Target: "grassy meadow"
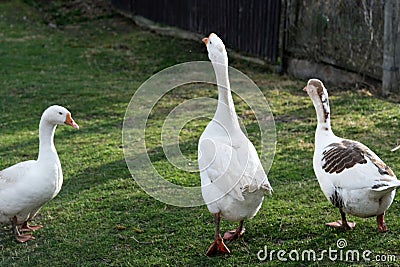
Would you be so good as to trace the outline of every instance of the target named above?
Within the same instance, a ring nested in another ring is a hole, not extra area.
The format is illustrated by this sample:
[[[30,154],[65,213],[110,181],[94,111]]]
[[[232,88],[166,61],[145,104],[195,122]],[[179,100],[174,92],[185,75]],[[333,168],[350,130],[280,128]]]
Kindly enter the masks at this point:
[[[10,226],[0,226],[0,266],[276,266],[282,264],[274,253],[274,260],[261,262],[256,254],[266,246],[268,250],[303,251],[312,249],[319,253],[330,248],[337,249],[337,239],[344,238],[348,245],[342,250],[370,250],[372,260],[381,255],[397,255],[397,260],[382,265],[400,265],[400,195],[396,197],[386,216],[388,233],[377,234],[375,218],[361,219],[349,216],[348,219],[357,223],[355,230],[346,232],[325,227],[325,222],[340,219],[340,214],[324,197],[312,170],[312,159],[316,116],[310,98],[301,90],[307,82],[276,74],[269,68],[230,57],[230,65],[248,75],[259,87],[268,101],[275,119],[277,139],[275,158],[268,176],[275,193],[265,198],[262,208],[255,218],[245,222],[246,232],[243,238],[229,244],[232,255],[209,258],[204,255],[213,238],[214,229],[213,218],[205,206],[182,208],[165,204],[146,194],[132,178],[124,159],[122,139],[122,126],[126,109],[136,89],[152,75],[175,64],[192,61],[208,61],[206,50],[202,43],[161,36],[137,27],[129,20],[111,11],[88,18],[78,12],[70,14],[61,8],[60,2],[56,1],[50,6],[44,6],[31,1],[0,1],[0,170],[18,162],[36,158],[38,145],[38,124],[42,111],[52,104],[59,104],[68,108],[81,129],[77,131],[69,127],[58,126],[55,137],[55,143],[63,167],[64,184],[58,196],[42,208],[34,223],[43,224],[44,228],[34,233],[35,240],[19,245],[13,239]],[[400,141],[399,127],[400,110],[397,102],[371,95],[366,88],[329,88],[332,113],[332,124],[336,135],[360,141],[370,147],[400,176],[400,154],[389,151]],[[149,156],[158,172],[177,184],[191,186],[201,184],[198,173],[183,172],[171,165],[163,153],[160,138],[161,128],[168,112],[180,103],[194,96],[218,97],[214,86],[192,86],[184,89],[180,88],[165,96],[155,107],[146,130],[146,143],[149,149]],[[207,124],[207,120],[195,120],[185,125],[179,137],[184,155],[192,159],[197,158],[197,140]],[[258,149],[256,120],[249,113],[244,102],[235,98],[238,114]],[[322,261],[287,261],[288,266],[333,264],[326,255]],[[360,261],[336,261],[337,266],[373,265],[377,262],[364,262],[360,255]],[[236,224],[222,220],[221,232],[235,228]]]

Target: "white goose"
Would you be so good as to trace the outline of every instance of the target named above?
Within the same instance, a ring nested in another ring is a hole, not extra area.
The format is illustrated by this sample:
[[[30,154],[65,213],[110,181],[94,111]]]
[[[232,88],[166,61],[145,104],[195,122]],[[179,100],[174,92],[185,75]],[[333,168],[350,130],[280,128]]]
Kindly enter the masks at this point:
[[[266,191],[273,191],[264,171],[257,153],[253,145],[245,135],[240,128],[231,93],[228,75],[228,59],[224,44],[216,34],[211,33],[209,37],[202,40],[206,45],[216,76],[218,88],[218,105],[214,116],[200,137],[198,148],[198,154],[203,198],[210,212],[214,214],[215,228],[214,241],[209,248],[206,255],[210,256],[219,253],[230,253],[219,233],[219,227],[220,217],[233,221],[239,221],[238,229],[224,233],[224,240],[233,240],[241,236],[244,232],[243,221],[254,216],[260,208]]]
[[[337,137],[332,131],[330,123],[330,110],[327,91],[322,82],[316,79],[310,79],[307,85],[303,90],[307,92],[311,99],[316,110],[318,123],[315,135],[315,147],[313,159],[313,165],[314,171],[323,192],[326,197],[335,207],[339,208],[342,221],[328,223],[325,225],[333,227],[339,227],[345,230],[352,229],[356,223],[347,222],[346,218],[346,214],[350,214],[362,218],[377,216],[378,233],[387,231],[384,219],[384,214],[391,204],[395,195],[395,189],[400,186],[400,182],[390,168],[372,151],[364,145],[358,142]]]
[[[53,142],[56,126],[66,124],[78,129],[80,128],[71,117],[71,113],[63,107],[54,105],[46,109],[41,118],[39,126],[39,152],[37,160],[24,161],[0,171],[0,223],[11,224],[16,241],[22,243],[35,238],[30,234],[20,234],[20,232],[34,231],[43,227],[41,225],[35,226],[27,224],[37,213],[43,204],[49,201],[57,195],[61,188],[63,180],[61,165]]]

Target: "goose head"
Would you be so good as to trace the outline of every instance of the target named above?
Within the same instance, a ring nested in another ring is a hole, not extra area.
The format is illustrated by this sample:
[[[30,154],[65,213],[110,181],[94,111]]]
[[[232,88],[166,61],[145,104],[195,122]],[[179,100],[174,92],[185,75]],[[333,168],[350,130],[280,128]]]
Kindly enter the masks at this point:
[[[308,85],[303,88],[303,91],[307,92],[311,99],[317,101],[323,101],[323,99],[327,99],[328,98],[328,94],[327,90],[321,81],[317,79],[310,79],[307,84]]]
[[[316,79],[310,79],[307,84],[308,85],[303,88],[303,91],[307,92],[310,97],[311,98],[317,113],[318,121],[319,122],[325,123],[329,121],[330,109],[329,107],[328,94],[327,90],[324,85],[320,80]]]
[[[228,58],[224,43],[222,41],[215,33],[211,33],[208,37],[202,39],[203,43],[207,46],[208,56],[212,63],[222,64],[223,65],[227,66],[228,64]]]
[[[48,123],[52,125],[67,125],[71,126],[76,129],[80,129],[77,123],[72,119],[71,114],[67,109],[61,106],[55,105],[52,106],[48,107],[43,113],[41,120]]]

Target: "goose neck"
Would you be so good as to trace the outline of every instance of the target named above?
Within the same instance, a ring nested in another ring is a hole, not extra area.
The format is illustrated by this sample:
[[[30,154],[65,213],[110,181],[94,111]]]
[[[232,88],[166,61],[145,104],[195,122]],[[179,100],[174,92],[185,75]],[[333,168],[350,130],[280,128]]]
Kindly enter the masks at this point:
[[[55,125],[43,120],[42,119],[39,125],[39,150],[38,161],[44,160],[57,154],[54,144],[54,135],[56,127],[56,125]]]
[[[318,125],[322,126],[320,127],[322,128],[326,128],[330,129],[330,109],[328,97],[324,94],[319,95],[315,94],[311,96],[312,100],[317,116]]]
[[[233,127],[239,127],[237,116],[235,111],[233,99],[232,97],[230,85],[228,73],[228,66],[223,64],[213,64],[214,69],[216,76],[218,91],[218,104],[216,113],[214,117],[226,125],[228,128]]]

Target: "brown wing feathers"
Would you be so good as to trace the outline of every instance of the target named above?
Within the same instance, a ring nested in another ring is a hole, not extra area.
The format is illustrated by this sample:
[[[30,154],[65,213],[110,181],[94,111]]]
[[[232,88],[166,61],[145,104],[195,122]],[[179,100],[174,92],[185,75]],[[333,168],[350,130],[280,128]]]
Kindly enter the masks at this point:
[[[365,156],[365,148],[357,143],[345,140],[340,143],[334,143],[330,145],[330,149],[324,151],[322,160],[325,161],[323,166],[322,166],[325,171],[331,173],[339,173],[346,169],[353,167],[356,164],[363,164],[367,163],[367,161],[364,156]]]
[[[366,157],[376,166],[378,170],[381,175],[385,175],[396,176],[393,172],[386,164],[369,152],[367,147],[357,142],[352,141],[348,140],[344,140],[340,143],[333,143],[328,146],[328,149],[323,152],[323,159],[324,163],[322,167],[326,172],[331,173],[339,173],[346,169],[350,168],[357,164],[363,164],[367,163]]]

